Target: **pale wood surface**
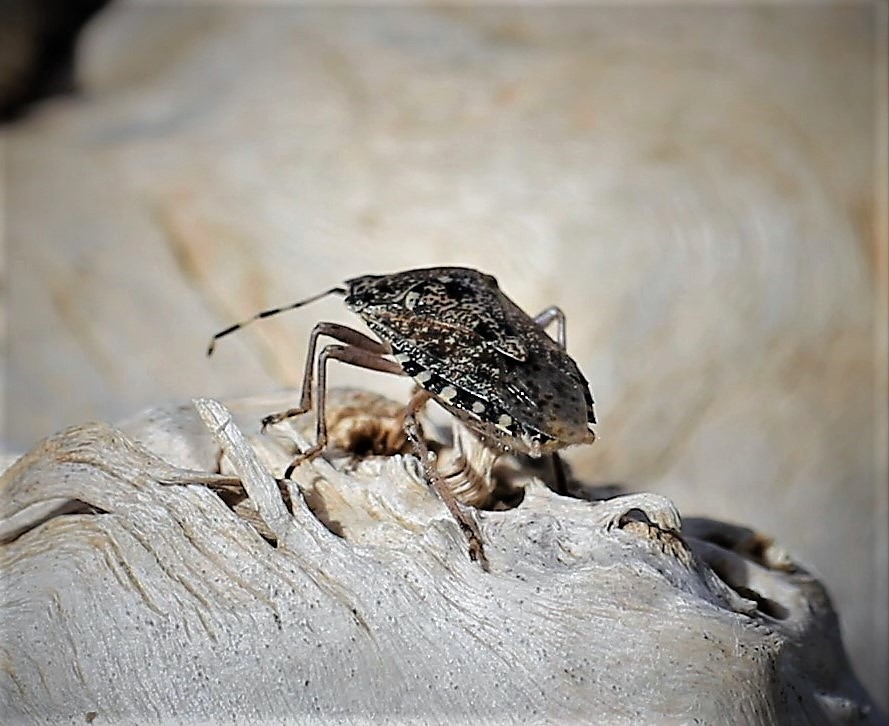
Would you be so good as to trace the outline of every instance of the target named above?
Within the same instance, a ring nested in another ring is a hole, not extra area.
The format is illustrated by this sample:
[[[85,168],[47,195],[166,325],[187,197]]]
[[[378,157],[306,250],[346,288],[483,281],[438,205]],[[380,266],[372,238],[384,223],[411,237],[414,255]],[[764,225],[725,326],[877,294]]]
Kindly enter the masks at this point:
[[[0,484],[0,562],[3,574],[3,722],[144,723],[161,719],[189,722],[330,722],[517,723],[540,722],[769,724],[878,723],[866,716],[869,701],[848,666],[830,603],[820,582],[798,568],[779,547],[740,528],[698,521],[683,526],[677,508],[662,496],[644,493],[595,502],[558,497],[525,473],[515,477],[527,490],[519,508],[477,513],[492,569],[486,574],[466,557],[466,542],[442,505],[419,478],[411,456],[320,459],[297,469],[296,481],[287,485],[291,514],[268,467],[278,470],[288,462],[298,428],[257,442],[258,416],[273,400],[232,402],[235,415],[210,399],[171,408],[126,423],[129,435],[103,424],[82,425],[48,439],[6,471]],[[214,491],[232,484],[231,476],[209,474],[224,449],[223,471],[237,475],[268,536],[227,507]]]

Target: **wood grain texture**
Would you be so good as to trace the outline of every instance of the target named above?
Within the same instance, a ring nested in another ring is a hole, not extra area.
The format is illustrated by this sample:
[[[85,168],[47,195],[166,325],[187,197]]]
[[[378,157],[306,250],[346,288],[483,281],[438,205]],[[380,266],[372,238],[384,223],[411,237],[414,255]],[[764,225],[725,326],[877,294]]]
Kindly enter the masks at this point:
[[[0,484],[0,561],[3,573],[2,714],[5,721],[54,722],[87,716],[95,723],[140,723],[162,719],[197,721],[500,723],[588,721],[613,723],[668,722],[788,724],[871,723],[869,701],[847,665],[833,611],[822,585],[768,541],[740,528],[698,521],[684,527],[672,502],[646,493],[593,502],[559,497],[525,474],[525,498],[516,509],[477,512],[492,569],[487,574],[468,559],[463,535],[425,486],[410,455],[319,459],[298,469],[295,482],[285,484],[287,507],[271,471],[287,464],[299,427],[254,447],[257,415],[269,400],[232,402],[234,413],[212,400],[196,400],[193,406],[170,407],[126,423],[130,435],[102,423],[77,426],[45,440],[6,471]],[[273,542],[217,495],[239,483]],[[223,475],[207,472],[224,450]]]

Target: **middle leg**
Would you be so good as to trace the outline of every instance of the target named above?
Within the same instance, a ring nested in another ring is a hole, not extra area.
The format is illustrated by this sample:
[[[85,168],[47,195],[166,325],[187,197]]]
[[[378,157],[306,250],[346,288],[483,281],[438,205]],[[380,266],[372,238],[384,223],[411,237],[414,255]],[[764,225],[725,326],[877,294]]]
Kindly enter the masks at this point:
[[[488,571],[489,567],[484,551],[482,537],[474,518],[463,509],[433,463],[417,415],[432,395],[428,391],[420,389],[412,397],[405,411],[405,430],[420,460],[426,481],[444,503],[469,542],[469,553],[471,560],[478,561],[483,570]]]

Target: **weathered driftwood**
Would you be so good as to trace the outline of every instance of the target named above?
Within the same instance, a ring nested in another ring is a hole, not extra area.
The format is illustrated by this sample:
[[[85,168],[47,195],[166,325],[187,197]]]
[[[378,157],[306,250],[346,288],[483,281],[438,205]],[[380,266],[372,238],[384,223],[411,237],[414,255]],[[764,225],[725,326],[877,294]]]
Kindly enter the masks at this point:
[[[744,529],[707,521],[685,522],[669,501],[655,494],[628,495],[597,502],[556,496],[521,465],[498,475],[525,491],[520,505],[477,512],[492,571],[485,573],[467,557],[466,542],[443,506],[426,488],[414,458],[401,453],[316,460],[297,469],[294,482],[275,482],[297,444],[306,444],[296,427],[247,440],[227,409],[206,399],[189,406],[158,410],[117,430],[101,423],[72,428],[43,442],[3,474],[0,507],[3,577],[2,720],[126,722],[166,719],[181,721],[296,721],[548,722],[873,723],[869,702],[848,667],[831,605],[822,586],[767,540]],[[332,438],[345,448],[390,452],[403,448],[394,407],[376,399],[340,394]],[[257,431],[260,414],[280,408],[281,398],[231,404],[244,430]],[[489,464],[480,453],[466,451],[479,465]]]

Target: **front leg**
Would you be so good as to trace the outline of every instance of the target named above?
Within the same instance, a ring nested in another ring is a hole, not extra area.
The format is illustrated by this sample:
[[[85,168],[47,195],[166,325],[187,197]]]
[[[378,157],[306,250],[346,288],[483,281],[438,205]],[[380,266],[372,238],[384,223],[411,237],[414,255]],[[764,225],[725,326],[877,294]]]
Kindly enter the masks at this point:
[[[308,412],[312,407],[313,373],[318,338],[322,335],[334,338],[352,348],[359,349],[380,356],[391,353],[390,347],[362,333],[342,324],[327,322],[319,322],[314,327],[310,335],[305,365],[299,406],[265,416],[262,420],[262,428],[263,432],[269,426],[299,415]],[[399,375],[404,375],[399,367]]]
[[[284,479],[290,479],[295,468],[305,462],[312,459],[322,452],[327,443],[326,404],[326,393],[327,361],[332,359],[363,368],[398,375],[405,375],[403,369],[395,362],[357,346],[332,344],[325,347],[319,356],[318,362],[316,428],[316,443],[308,450],[299,454],[288,467],[284,474]]]

